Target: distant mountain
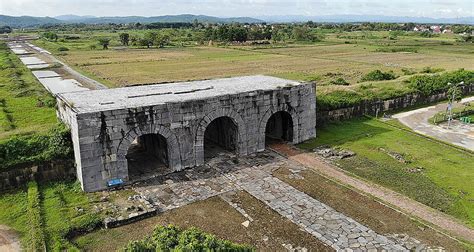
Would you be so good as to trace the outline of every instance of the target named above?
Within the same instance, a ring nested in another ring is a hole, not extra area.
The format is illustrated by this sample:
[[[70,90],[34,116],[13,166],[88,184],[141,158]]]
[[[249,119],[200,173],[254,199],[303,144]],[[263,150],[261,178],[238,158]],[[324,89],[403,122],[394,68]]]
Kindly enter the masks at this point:
[[[59,15],[61,16],[56,16],[53,18],[63,21],[77,21],[84,20],[92,18],[97,18],[94,16],[89,16],[91,15],[86,16],[70,15]]]
[[[315,16],[309,16],[291,15],[289,16],[264,16],[259,18],[268,22],[277,23],[302,22],[312,21],[315,22],[342,23],[365,22],[376,22],[399,23],[404,23],[408,22],[419,23],[447,24],[474,24],[474,17],[446,18],[413,17],[391,16],[369,15],[337,15]]]
[[[50,24],[69,24],[74,23],[97,24],[115,23],[119,24],[136,23],[160,23],[183,22],[189,23],[195,20],[205,23],[230,23],[234,22],[243,23],[260,23],[265,22],[255,18],[245,17],[237,17],[223,18],[210,16],[200,15],[182,14],[184,15],[172,15],[149,17],[136,16],[116,17],[100,17],[88,16],[66,15],[58,16],[54,18],[48,17],[31,17],[27,16],[17,17],[2,15],[0,15],[0,25],[7,25],[16,28],[33,27]]]
[[[474,25],[474,17],[450,18],[405,17],[391,16],[363,15],[338,15],[316,16],[300,16],[296,15],[290,16],[265,16],[257,18],[247,17],[233,17],[225,18],[202,15],[181,14],[183,15],[171,15],[147,17],[140,16],[110,17],[81,16],[75,15],[62,15],[54,18],[48,17],[39,17],[23,16],[19,17],[0,15],[0,26],[7,25],[15,28],[34,27],[50,24],[70,24],[74,23],[97,24],[115,23],[119,24],[136,23],[160,23],[183,22],[191,23],[195,20],[205,23],[230,23],[234,22],[241,23],[264,23],[262,22],[277,23],[304,22],[310,21],[317,22],[340,23],[369,22],[407,23],[405,22],[422,23],[445,24],[469,24]]]
[[[16,28],[21,27],[25,27],[38,26],[48,24],[58,24],[62,22],[62,21],[49,17],[40,17],[24,16],[16,17],[12,16],[0,15],[0,26],[8,25],[9,26]]]

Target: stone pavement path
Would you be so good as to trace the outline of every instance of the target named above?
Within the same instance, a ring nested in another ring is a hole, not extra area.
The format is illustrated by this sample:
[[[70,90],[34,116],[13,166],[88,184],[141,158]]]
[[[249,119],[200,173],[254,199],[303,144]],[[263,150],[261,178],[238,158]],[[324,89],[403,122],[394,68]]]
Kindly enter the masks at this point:
[[[150,201],[160,211],[165,211],[228,192],[238,190],[244,190],[309,233],[335,249],[341,251],[392,250],[403,251],[407,250],[403,243],[379,234],[304,193],[296,189],[284,182],[272,176],[272,172],[282,166],[295,167],[299,164],[269,152],[252,157],[230,158],[224,158],[207,165],[162,177],[158,177],[136,185],[135,190]]]
[[[248,168],[230,176],[235,178],[235,183],[253,196],[266,204],[271,208],[323,242],[335,249],[339,251],[349,250],[360,251],[378,251],[382,250],[397,251],[403,251],[407,249],[384,236],[378,234],[352,219],[340,213],[328,206],[272,176],[269,173],[262,170],[252,168]]]

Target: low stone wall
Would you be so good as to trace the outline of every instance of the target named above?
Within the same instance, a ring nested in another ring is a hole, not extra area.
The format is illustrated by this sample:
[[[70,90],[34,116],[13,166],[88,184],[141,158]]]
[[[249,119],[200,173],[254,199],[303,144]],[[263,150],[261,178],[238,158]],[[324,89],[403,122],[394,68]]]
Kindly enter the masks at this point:
[[[415,93],[409,94],[403,96],[385,100],[364,101],[354,106],[332,110],[317,110],[317,127],[320,127],[330,122],[347,120],[356,117],[366,115],[377,116],[375,115],[382,116],[384,112],[394,111],[419,105],[430,104],[442,101],[447,99],[447,95],[445,92],[427,96],[425,95]],[[461,87],[464,95],[474,94],[474,85]]]
[[[42,163],[38,165],[34,165],[24,168],[19,169],[15,169],[8,171],[4,172],[0,172],[0,191],[14,188],[19,187],[24,185],[30,181],[35,180],[41,182],[45,182],[59,180],[71,179],[75,178],[75,169],[74,160],[58,160],[46,162]]]

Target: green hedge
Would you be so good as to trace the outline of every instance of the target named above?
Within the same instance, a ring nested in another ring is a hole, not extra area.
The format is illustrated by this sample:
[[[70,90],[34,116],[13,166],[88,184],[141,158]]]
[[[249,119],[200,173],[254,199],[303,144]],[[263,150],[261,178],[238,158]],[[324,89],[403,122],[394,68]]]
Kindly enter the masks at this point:
[[[0,171],[4,171],[22,165],[41,162],[50,160],[67,158],[71,157],[73,152],[71,139],[69,130],[63,125],[59,124],[47,134],[40,135],[36,134],[24,136],[14,136],[5,141],[0,142]]]
[[[131,252],[141,252],[170,251],[250,251],[254,251],[254,248],[249,246],[236,244],[229,241],[218,239],[213,235],[205,233],[196,228],[192,228],[184,230],[172,225],[167,226],[160,226],[156,227],[152,235],[149,237],[142,240],[129,242],[127,246],[122,249],[122,251]]]
[[[470,71],[462,69],[455,71],[441,74],[427,75],[419,75],[411,77],[408,82],[410,88],[425,95],[429,95],[444,91],[448,88],[447,83],[454,83],[452,84],[463,82],[467,85],[474,84],[474,71]]]

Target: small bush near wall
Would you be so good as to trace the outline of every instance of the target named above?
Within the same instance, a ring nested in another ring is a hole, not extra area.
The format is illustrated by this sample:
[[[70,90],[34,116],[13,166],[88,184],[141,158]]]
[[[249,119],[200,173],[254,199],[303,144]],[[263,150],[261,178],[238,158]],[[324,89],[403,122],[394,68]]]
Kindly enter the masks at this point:
[[[24,165],[29,165],[35,163],[57,159],[64,159],[72,156],[73,150],[70,132],[64,125],[60,124],[46,134],[38,134],[23,136],[14,136],[5,141],[0,142],[0,171],[6,171],[10,169]]]

